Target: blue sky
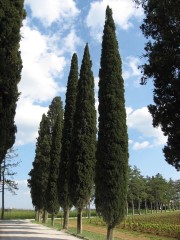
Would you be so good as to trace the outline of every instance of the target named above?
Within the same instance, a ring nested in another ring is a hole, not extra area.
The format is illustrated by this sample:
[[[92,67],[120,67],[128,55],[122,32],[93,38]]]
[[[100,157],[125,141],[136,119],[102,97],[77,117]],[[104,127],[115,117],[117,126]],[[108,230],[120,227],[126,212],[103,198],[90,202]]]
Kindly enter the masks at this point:
[[[47,112],[49,104],[55,96],[60,96],[64,100],[72,53],[77,52],[80,68],[83,53],[86,42],[88,42],[93,66],[93,70],[95,81],[96,109],[98,106],[98,74],[100,61],[102,33],[105,19],[105,11],[107,4],[113,9],[113,15],[116,26],[116,30],[120,53],[122,60],[123,76],[125,83],[125,93],[127,116],[127,120],[129,139],[129,164],[133,166],[136,165],[144,176],[150,176],[160,173],[165,178],[179,179],[179,173],[171,166],[166,163],[163,156],[162,149],[166,141],[160,129],[154,129],[152,126],[152,119],[148,111],[146,106],[153,102],[153,86],[150,80],[146,86],[141,86],[139,83],[141,75],[138,65],[144,63],[142,57],[145,40],[139,28],[143,18],[143,12],[141,8],[136,9],[132,0],[63,0],[25,0],[25,7],[27,11],[27,16],[25,21],[21,30],[22,38],[20,45],[23,64],[22,79],[19,85],[19,91],[22,93],[18,102],[15,121],[18,129],[15,146],[19,155],[18,159],[22,161],[20,165],[16,170],[17,174],[15,178],[19,185],[19,190],[16,196],[6,193],[5,201],[6,199],[5,207],[20,208],[32,208],[30,194],[27,185],[28,174],[31,169],[35,153],[35,147],[38,129],[42,114]]]

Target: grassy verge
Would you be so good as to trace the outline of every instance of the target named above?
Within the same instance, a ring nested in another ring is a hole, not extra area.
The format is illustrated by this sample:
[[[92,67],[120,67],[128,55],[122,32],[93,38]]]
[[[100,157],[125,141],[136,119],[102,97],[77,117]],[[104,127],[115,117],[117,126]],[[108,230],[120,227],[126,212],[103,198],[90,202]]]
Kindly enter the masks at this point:
[[[89,223],[89,219],[83,219],[83,233],[81,234],[77,234],[76,231],[76,219],[70,219],[69,224],[70,226],[68,232],[69,233],[80,238],[88,240],[102,240],[106,239],[106,226],[94,225],[96,224]],[[115,236],[114,240],[125,240],[123,239],[130,240],[174,240],[178,238],[159,236],[151,234],[139,232],[131,230],[126,230],[118,228],[116,228],[115,231],[114,236]],[[46,226],[57,230],[61,230],[62,225],[60,220],[56,219],[58,220],[55,220],[55,224],[53,228],[51,225],[51,221],[49,220],[47,224],[43,224]]]

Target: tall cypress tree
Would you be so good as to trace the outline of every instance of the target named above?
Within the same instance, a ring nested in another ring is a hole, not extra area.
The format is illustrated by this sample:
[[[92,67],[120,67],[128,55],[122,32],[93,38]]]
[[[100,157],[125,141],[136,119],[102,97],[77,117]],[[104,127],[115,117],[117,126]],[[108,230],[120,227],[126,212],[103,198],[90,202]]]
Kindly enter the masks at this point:
[[[30,179],[28,179],[28,185],[30,188],[31,195],[32,201],[33,206],[35,206],[36,210],[40,211],[40,210],[44,209],[45,205],[45,195],[48,182],[49,171],[50,161],[50,151],[51,147],[50,142],[51,142],[49,128],[49,121],[46,115],[44,114],[43,113],[39,129],[39,135],[37,139],[35,157],[32,170],[29,173]]]
[[[101,66],[99,72],[99,127],[97,149],[97,159],[95,183],[96,187],[96,200],[95,200],[97,211],[101,213],[108,227],[107,235],[107,239],[113,239],[113,229],[123,218],[125,213],[125,209],[127,189],[128,156],[128,139],[126,121],[126,117],[124,93],[124,85],[122,76],[121,61],[118,49],[118,43],[116,38],[114,21],[112,15],[112,11],[108,6],[106,10],[106,19],[103,34],[101,60]]]
[[[94,88],[94,79],[93,74],[91,69],[92,65],[89,52],[88,43],[85,47],[80,73],[80,77],[78,83],[78,90],[76,103],[76,107],[74,119],[73,134],[72,149],[71,154],[70,189],[71,199],[74,206],[78,209],[77,231],[79,234],[82,230],[82,209],[89,201],[91,193],[94,178],[95,158],[96,132],[96,113],[95,109]]]
[[[77,92],[78,74],[78,62],[77,55],[74,53],[72,57],[71,64],[70,72],[69,74],[67,86],[66,99],[64,115],[64,124],[62,136],[62,145],[61,158],[59,172],[58,188],[59,190],[59,201],[60,205],[63,209],[64,213],[64,216],[63,229],[68,229],[68,224],[69,210],[72,206],[72,202],[70,201],[69,190],[69,182],[70,160],[71,152],[70,154],[72,139],[72,133],[74,118],[76,99]]]
[[[46,191],[46,210],[50,213],[52,214],[52,225],[54,225],[54,218],[57,213],[59,210],[60,204],[59,206],[58,191],[58,186],[59,166],[60,162],[61,146],[62,131],[63,121],[63,112],[62,101],[61,103],[61,107],[58,111],[56,119],[54,125],[52,135],[51,145],[50,158],[50,165],[49,174],[48,185]]]
[[[7,0],[0,0],[0,165],[3,160],[8,149],[11,148],[15,141],[15,135],[17,130],[15,125],[14,120],[16,109],[16,104],[19,95],[17,85],[19,83],[21,76],[22,63],[19,48],[19,43],[21,38],[20,33],[20,29],[22,25],[22,21],[25,16],[25,11],[23,7],[24,3],[24,0],[13,0],[15,1]]]

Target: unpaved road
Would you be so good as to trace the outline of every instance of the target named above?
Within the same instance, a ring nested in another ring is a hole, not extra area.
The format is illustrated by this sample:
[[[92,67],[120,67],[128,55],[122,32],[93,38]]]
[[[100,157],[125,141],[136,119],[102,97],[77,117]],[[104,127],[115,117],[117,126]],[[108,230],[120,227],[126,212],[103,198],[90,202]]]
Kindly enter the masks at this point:
[[[6,221],[0,221],[0,240],[49,240],[78,240],[80,239],[70,235],[67,235],[69,234],[63,232],[50,229],[44,226],[38,224],[34,224],[27,220],[8,220]]]

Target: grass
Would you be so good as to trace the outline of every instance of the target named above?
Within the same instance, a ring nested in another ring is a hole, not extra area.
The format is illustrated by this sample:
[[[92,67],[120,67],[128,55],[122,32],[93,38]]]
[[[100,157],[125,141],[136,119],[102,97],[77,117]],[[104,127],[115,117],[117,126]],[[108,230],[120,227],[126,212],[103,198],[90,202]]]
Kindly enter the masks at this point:
[[[84,239],[93,240],[103,240],[105,239],[105,235],[99,234],[95,232],[92,232],[85,230],[84,229],[82,234],[77,234],[77,231],[75,227],[73,228],[74,227],[70,227],[68,230],[69,233],[75,236],[80,237]],[[114,238],[114,240],[119,240],[119,238]]]
[[[14,219],[33,219],[35,218],[35,214],[34,210],[30,210],[18,209],[13,209],[10,211],[5,211],[4,214],[4,218],[5,220]],[[1,214],[1,208],[0,210],[0,216]]]
[[[6,212],[5,210],[4,216],[5,220],[14,219],[34,219],[35,217],[35,211],[33,210],[16,209],[11,209],[13,210]],[[70,217],[75,217],[77,216],[77,212],[76,210],[72,210],[70,213]],[[56,217],[58,218],[62,218],[63,214],[63,212],[61,211],[59,211]],[[91,210],[91,216],[96,216],[96,212],[95,210]],[[85,209],[83,212],[83,217],[86,217],[88,213],[87,212]],[[1,208],[0,210],[0,217],[1,215]],[[48,216],[51,217],[51,215]]]

